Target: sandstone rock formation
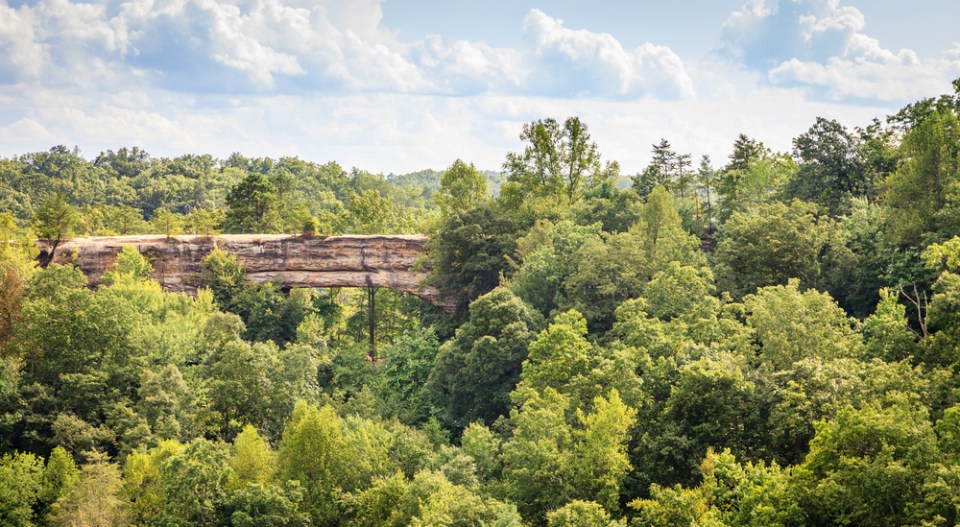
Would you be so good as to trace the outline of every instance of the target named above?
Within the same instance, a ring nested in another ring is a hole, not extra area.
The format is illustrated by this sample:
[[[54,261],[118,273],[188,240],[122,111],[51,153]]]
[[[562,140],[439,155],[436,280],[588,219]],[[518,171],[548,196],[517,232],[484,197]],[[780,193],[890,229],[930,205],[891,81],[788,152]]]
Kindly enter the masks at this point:
[[[61,244],[50,255],[51,243],[40,241],[40,260],[60,263],[75,262],[86,275],[92,286],[98,285],[104,272],[115,264],[119,252],[124,245],[132,245],[151,260],[154,270],[153,276],[166,290],[192,293],[202,286],[202,261],[215,246],[236,255],[248,278],[254,282],[265,282],[277,278],[288,288],[339,287],[382,287],[408,292],[448,311],[454,306],[440,298],[436,289],[422,284],[429,270],[424,263],[426,237],[419,235],[360,235],[325,237],[270,235],[179,236],[168,238],[161,235],[77,238]]]

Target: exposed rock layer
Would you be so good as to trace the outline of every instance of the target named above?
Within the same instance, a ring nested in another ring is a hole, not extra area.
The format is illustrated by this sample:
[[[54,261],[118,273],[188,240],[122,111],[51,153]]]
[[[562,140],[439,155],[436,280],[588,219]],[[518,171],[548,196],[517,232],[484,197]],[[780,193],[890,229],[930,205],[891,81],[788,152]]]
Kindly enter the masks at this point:
[[[98,285],[104,272],[113,266],[122,247],[131,244],[151,260],[154,270],[153,276],[166,290],[192,293],[202,285],[203,259],[216,247],[235,255],[250,280],[257,283],[279,278],[284,287],[383,287],[414,294],[448,311],[453,306],[440,297],[436,289],[422,285],[429,270],[424,264],[426,237],[419,235],[389,235],[317,237],[280,235],[253,235],[179,236],[168,238],[161,235],[76,238],[55,247],[52,261],[58,263],[75,262],[93,286]],[[40,241],[41,262],[50,257],[51,242]]]

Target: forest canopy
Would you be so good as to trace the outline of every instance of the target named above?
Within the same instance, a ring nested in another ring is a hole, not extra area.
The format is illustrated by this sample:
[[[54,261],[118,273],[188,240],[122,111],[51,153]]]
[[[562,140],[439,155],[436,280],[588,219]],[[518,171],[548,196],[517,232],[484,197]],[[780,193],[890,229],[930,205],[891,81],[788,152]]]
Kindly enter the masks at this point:
[[[667,138],[652,146],[650,163],[639,174],[623,175],[616,160],[606,160],[579,117],[543,118],[521,127],[522,150],[506,153],[500,172],[485,172],[460,159],[444,170],[388,176],[301,160],[198,155],[159,159],[136,147],[103,152],[91,161],[63,146],[0,160],[0,524],[15,526],[392,526],[401,525],[596,526],[947,526],[960,519],[960,80],[955,93],[914,102],[889,118],[854,128],[820,117],[782,153],[745,134],[736,138],[725,161],[676,151]],[[204,260],[203,286],[194,297],[161,290],[148,257],[127,245],[96,290],[74,264],[38,265],[38,237],[58,243],[79,236],[153,234],[208,236],[234,232],[303,235],[421,233],[429,235],[430,283],[457,304],[451,315],[394,290],[283,289],[278,282],[251,283],[234,255],[217,249]]]

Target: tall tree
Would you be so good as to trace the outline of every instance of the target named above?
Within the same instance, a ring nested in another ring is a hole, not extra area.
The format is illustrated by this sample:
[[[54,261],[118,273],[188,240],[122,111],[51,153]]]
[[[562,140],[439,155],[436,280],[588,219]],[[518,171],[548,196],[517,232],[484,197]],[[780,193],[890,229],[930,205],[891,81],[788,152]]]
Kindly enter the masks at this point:
[[[506,214],[502,214],[488,203],[458,214],[452,215],[443,220],[439,233],[431,237],[428,244],[433,262],[430,281],[447,297],[456,301],[456,319],[463,320],[467,313],[467,307],[473,300],[497,287],[501,276],[508,268],[507,255],[513,254],[516,247],[516,226]]]
[[[723,169],[724,172],[735,170],[745,171],[751,163],[759,159],[765,155],[766,149],[760,141],[749,138],[746,134],[740,133],[734,143],[733,150],[729,157],[729,162]]]
[[[58,193],[46,199],[34,215],[34,229],[38,238],[52,241],[52,247],[41,265],[46,266],[52,260],[54,252],[59,244],[72,237],[79,221],[79,214],[75,208],[69,204],[63,194]]]
[[[279,226],[278,206],[280,205],[278,192],[275,186],[266,175],[259,173],[250,173],[240,183],[231,189],[226,199],[229,208],[225,222],[228,229],[232,232],[257,233],[265,233],[274,232]]]
[[[183,222],[183,218],[175,213],[169,211],[162,207],[155,210],[151,219],[151,222],[156,230],[165,235],[168,239],[178,235],[182,232]]]
[[[903,404],[881,409],[870,406],[859,409],[848,407],[840,411],[834,420],[820,423],[804,463],[795,470],[795,485],[811,524],[848,524],[875,527],[929,524],[933,506],[915,506],[923,501],[924,481],[938,455],[935,435],[926,412]]]
[[[571,305],[586,317],[592,330],[607,330],[612,324],[616,307],[626,300],[640,296],[644,286],[656,272],[665,268],[674,260],[686,265],[700,266],[705,264],[704,256],[698,249],[701,241],[684,229],[671,197],[663,187],[657,186],[649,195],[640,212],[640,219],[626,232],[609,235],[605,239],[587,238],[578,249],[574,259],[574,271],[564,280],[564,288]]]
[[[509,152],[502,168],[507,175],[508,187],[501,190],[503,196],[522,202],[527,196],[550,197],[568,205],[578,201],[588,181],[601,171],[600,156],[596,144],[592,142],[586,125],[577,116],[565,119],[562,127],[556,120],[549,118],[525,124],[520,137],[527,145],[522,153]]]
[[[473,164],[467,164],[458,159],[446,170],[440,175],[440,189],[434,198],[444,213],[448,215],[455,212],[463,212],[482,204],[487,198],[487,181],[481,172],[475,168]]]
[[[499,287],[470,304],[470,318],[457,331],[456,336],[441,347],[428,380],[428,385],[436,403],[447,423],[461,429],[473,421],[481,420],[488,424],[507,412],[510,406],[509,394],[520,378],[521,366],[527,355],[527,348],[542,323],[542,317],[505,287]]]
[[[856,136],[852,134],[839,122],[818,117],[814,125],[806,132],[793,140],[794,154],[800,161],[798,170],[785,186],[785,194],[790,197],[813,202],[824,206],[834,215],[849,207],[848,203],[851,198],[872,194],[871,183],[865,179]]]
[[[702,155],[695,177],[695,185],[697,190],[703,194],[705,202],[702,207],[698,210],[698,219],[702,220],[709,231],[712,231],[712,226],[716,196],[716,189],[718,177],[718,171],[711,166],[710,156]]]
[[[885,201],[889,209],[889,230],[896,243],[904,245],[944,240],[959,233],[956,220],[960,213],[960,205],[956,196],[956,187],[960,182],[960,122],[956,113],[951,108],[932,112],[909,130],[904,138],[901,148],[903,160],[898,170],[885,181]]]
[[[122,483],[119,468],[114,464],[109,462],[105,454],[93,453],[89,462],[81,467],[76,483],[53,505],[50,516],[50,522],[53,526],[76,527],[80,526],[119,527],[127,525],[129,516],[127,503],[121,496],[121,487]]]
[[[364,234],[385,233],[398,224],[398,213],[396,205],[389,196],[385,196],[377,189],[370,188],[351,195],[348,206],[350,232]]]
[[[632,187],[644,200],[657,185],[661,186],[683,199],[688,194],[695,174],[691,170],[691,160],[689,154],[679,154],[674,151],[669,141],[662,138],[659,143],[652,146],[652,158],[647,167],[633,179]]]

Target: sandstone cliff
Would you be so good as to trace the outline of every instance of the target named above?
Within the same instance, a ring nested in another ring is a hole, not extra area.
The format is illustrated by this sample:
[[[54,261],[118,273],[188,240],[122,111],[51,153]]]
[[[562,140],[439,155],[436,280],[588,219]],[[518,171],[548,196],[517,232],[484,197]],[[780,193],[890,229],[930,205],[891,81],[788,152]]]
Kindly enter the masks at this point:
[[[279,278],[284,287],[383,287],[414,294],[446,310],[453,307],[440,298],[435,288],[423,286],[423,282],[429,270],[422,261],[426,252],[426,237],[419,235],[360,235],[325,237],[270,235],[179,236],[168,238],[161,235],[77,238],[60,244],[50,256],[50,242],[40,241],[41,259],[59,263],[75,262],[93,286],[98,285],[104,272],[115,264],[118,253],[124,245],[132,245],[151,260],[154,270],[153,276],[166,290],[192,293],[202,285],[202,261],[215,246],[236,255],[248,278],[254,282],[264,282]]]

